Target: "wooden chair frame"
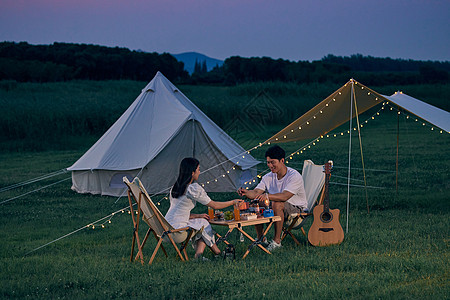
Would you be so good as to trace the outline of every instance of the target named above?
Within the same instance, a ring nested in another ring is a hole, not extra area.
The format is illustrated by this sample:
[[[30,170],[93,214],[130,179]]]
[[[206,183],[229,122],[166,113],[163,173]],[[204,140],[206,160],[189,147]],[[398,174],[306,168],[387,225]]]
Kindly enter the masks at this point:
[[[312,215],[312,210],[309,212],[304,212],[300,213],[295,216],[290,224],[287,228],[283,226],[283,230],[282,234],[281,239],[282,242],[287,235],[291,236],[294,241],[297,245],[300,245],[300,243],[291,231],[294,229],[300,228],[301,231],[304,236],[307,237],[303,224],[305,222],[306,218]],[[319,200],[313,207],[317,205],[321,205],[323,202],[325,196],[324,192],[324,188],[322,188],[322,190],[321,195]],[[301,224],[294,228],[295,225],[299,219],[303,219],[302,223]]]
[[[163,217],[153,203],[145,190],[141,184],[139,184],[139,192],[138,197],[134,194],[130,183],[124,176],[124,182],[128,187],[128,197],[133,225],[133,236],[131,250],[130,260],[132,263],[135,250],[135,245],[137,245],[138,250],[134,260],[140,259],[141,263],[144,264],[143,248],[148,240],[150,233],[152,233],[157,241],[157,244],[148,263],[151,265],[160,247],[163,251],[166,257],[168,257],[167,252],[162,243],[165,237],[167,237],[174,248],[179,258],[183,261],[189,261],[186,249],[188,243],[193,234],[194,230],[189,227],[185,227],[177,229],[173,229],[166,225],[167,221],[163,221]],[[163,229],[163,231],[158,233],[150,225],[141,244],[139,234],[140,220],[144,213],[141,207],[142,201],[146,201],[148,204],[154,215]],[[173,233],[181,232],[186,230],[188,233],[187,238],[181,243],[181,247],[179,249],[176,243],[172,237]],[[132,199],[133,198],[138,206],[137,211],[134,210],[134,205]]]

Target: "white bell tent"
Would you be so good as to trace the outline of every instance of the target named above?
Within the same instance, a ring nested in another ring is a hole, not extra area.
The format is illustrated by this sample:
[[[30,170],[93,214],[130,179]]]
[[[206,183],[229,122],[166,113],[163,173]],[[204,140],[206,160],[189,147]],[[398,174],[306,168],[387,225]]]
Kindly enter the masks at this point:
[[[206,191],[222,192],[234,191],[245,182],[256,176],[256,166],[259,162],[250,155],[236,142],[222,130],[197,107],[159,71],[137,98],[125,112],[87,152],[67,170],[72,171],[72,189],[80,193],[88,193],[115,196],[121,196],[125,189],[122,179],[126,175],[130,180],[137,175],[150,193],[167,193],[178,175],[180,162],[185,157],[196,157],[200,162],[201,174],[198,182],[204,182]]]

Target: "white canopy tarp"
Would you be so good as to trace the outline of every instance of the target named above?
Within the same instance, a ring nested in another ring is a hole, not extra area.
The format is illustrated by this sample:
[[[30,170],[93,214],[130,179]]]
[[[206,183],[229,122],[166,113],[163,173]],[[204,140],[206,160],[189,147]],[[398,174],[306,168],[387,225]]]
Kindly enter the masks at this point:
[[[344,85],[307,112],[267,140],[266,143],[289,142],[316,138],[327,133],[341,125],[347,122],[352,118],[385,101],[391,102],[408,111],[420,118],[448,132],[450,129],[450,113],[431,105],[402,93],[395,93],[391,96],[382,95],[358,82],[352,79]]]
[[[442,129],[447,132],[450,132],[450,113],[446,111],[431,105],[427,103],[407,95],[399,91],[390,96],[383,96],[383,97],[407,111],[436,126]]]

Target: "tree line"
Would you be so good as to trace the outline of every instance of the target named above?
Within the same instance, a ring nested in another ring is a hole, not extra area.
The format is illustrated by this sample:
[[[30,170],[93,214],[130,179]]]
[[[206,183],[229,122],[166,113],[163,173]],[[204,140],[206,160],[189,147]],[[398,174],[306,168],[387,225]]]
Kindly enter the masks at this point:
[[[184,64],[178,61],[171,55],[167,53],[162,54],[133,51],[126,48],[81,44],[57,43],[49,45],[32,45],[25,42],[1,42],[0,47],[0,80],[14,80],[22,82],[37,82],[64,81],[77,79],[96,80],[126,79],[148,81],[159,71],[172,80],[178,80],[190,76],[184,69]]]
[[[32,45],[25,42],[0,42],[0,80],[10,80],[24,82],[39,82],[64,81],[77,79],[96,80],[127,79],[132,80],[149,81],[159,70],[174,83],[197,84],[232,85],[241,83],[275,81],[299,83],[322,83],[326,82],[343,83],[352,77],[368,85],[374,85],[440,83],[449,83],[450,62],[424,61],[372,57],[358,54],[347,57],[329,55],[317,61],[293,61],[263,57],[246,58],[235,56],[226,59],[223,65],[208,72],[205,63],[197,62],[193,75],[184,70],[184,64],[167,53],[161,54],[130,50],[126,48],[82,44],[56,43],[49,45]]]

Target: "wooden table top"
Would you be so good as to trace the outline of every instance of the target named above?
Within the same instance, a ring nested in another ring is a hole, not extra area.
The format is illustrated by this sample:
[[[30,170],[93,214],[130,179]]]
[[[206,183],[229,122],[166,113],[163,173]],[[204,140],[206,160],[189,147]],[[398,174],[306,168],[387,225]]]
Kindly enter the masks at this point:
[[[230,228],[242,226],[247,226],[261,224],[272,222],[282,221],[280,216],[273,216],[271,217],[261,217],[256,219],[248,220],[242,220],[238,221],[232,220],[209,220],[209,223],[215,225],[227,226]]]

